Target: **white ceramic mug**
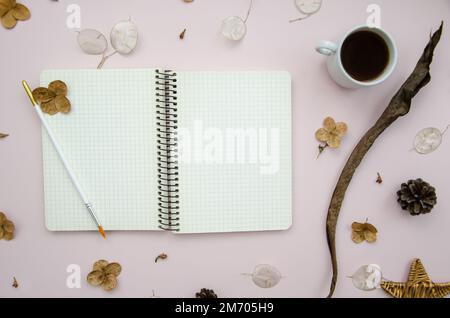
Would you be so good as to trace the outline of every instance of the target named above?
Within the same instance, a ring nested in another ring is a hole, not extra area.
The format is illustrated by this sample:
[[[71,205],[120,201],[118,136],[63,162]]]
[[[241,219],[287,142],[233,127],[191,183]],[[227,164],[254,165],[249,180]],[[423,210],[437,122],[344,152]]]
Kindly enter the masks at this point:
[[[364,25],[355,28],[346,33],[342,40],[337,44],[333,42],[324,40],[320,41],[316,48],[317,52],[327,56],[327,65],[329,73],[336,83],[345,88],[357,88],[373,86],[379,84],[387,79],[392,73],[396,67],[398,56],[396,45],[391,36],[385,31],[376,27],[371,27]],[[389,51],[389,61],[383,72],[375,79],[368,81],[359,81],[355,79],[344,69],[341,57],[341,51],[344,41],[352,34],[359,31],[368,31],[373,32],[380,36],[385,42]]]

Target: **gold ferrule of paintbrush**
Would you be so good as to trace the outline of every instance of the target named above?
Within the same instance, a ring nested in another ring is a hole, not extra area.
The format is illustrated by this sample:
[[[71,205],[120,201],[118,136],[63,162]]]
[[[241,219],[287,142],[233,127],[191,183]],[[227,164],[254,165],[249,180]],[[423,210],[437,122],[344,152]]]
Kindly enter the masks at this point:
[[[22,84],[33,106],[36,106],[37,104],[37,103],[34,98],[31,90],[28,84],[24,79],[22,82]]]

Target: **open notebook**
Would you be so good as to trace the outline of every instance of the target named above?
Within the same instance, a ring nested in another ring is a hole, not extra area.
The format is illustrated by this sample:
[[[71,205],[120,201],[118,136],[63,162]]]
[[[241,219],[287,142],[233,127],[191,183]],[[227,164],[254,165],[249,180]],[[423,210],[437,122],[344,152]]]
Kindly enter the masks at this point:
[[[168,230],[181,233],[222,232],[276,230],[288,229],[291,223],[291,80],[287,72],[180,72],[152,69],[123,69],[119,70],[47,70],[41,74],[41,86],[47,86],[52,80],[62,80],[67,84],[72,107],[70,114],[45,115],[65,155],[106,230]],[[44,129],[42,133],[46,224],[48,229],[54,231],[97,230],[70,180]]]

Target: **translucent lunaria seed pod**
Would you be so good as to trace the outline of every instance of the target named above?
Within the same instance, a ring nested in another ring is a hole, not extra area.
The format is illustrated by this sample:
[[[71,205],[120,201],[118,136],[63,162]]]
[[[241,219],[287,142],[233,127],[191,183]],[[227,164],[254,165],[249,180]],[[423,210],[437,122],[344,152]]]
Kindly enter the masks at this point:
[[[322,0],[295,0],[295,4],[297,8],[301,13],[309,15],[313,14],[317,12],[318,12],[321,7],[322,3]]]
[[[112,29],[110,36],[111,45],[119,54],[126,55],[132,52],[135,48],[137,44],[138,38],[138,31],[134,23],[128,20],[118,22]]]
[[[428,154],[434,152],[441,144],[443,135],[439,129],[435,128],[425,128],[418,133],[415,138],[414,143],[414,147],[416,151],[420,154]]]
[[[223,20],[221,28],[221,32],[223,36],[229,40],[238,41],[244,38],[247,32],[246,22],[249,17],[253,4],[253,0],[250,0],[248,10],[244,19],[238,16],[231,16]]]
[[[108,43],[106,37],[100,32],[96,30],[92,29],[85,29],[78,32],[77,40],[80,47],[86,54],[97,55],[103,54],[108,48]]]
[[[252,281],[260,288],[271,288],[277,285],[282,278],[281,274],[278,269],[271,265],[265,264],[259,264],[254,268],[253,273],[249,274],[244,274],[252,277]]]
[[[380,266],[373,264],[365,265],[361,267],[355,272],[351,278],[354,286],[359,289],[365,291],[371,291],[376,289],[380,286],[382,279],[382,272]]]
[[[221,32],[224,37],[230,40],[237,41],[241,40],[246,34],[247,30],[246,25],[243,19],[237,16],[231,16],[227,18],[222,22]]]
[[[311,16],[319,11],[322,5],[322,0],[294,0],[294,2],[297,8],[302,15],[301,17],[291,20],[290,21],[290,22],[294,22],[303,20]]]

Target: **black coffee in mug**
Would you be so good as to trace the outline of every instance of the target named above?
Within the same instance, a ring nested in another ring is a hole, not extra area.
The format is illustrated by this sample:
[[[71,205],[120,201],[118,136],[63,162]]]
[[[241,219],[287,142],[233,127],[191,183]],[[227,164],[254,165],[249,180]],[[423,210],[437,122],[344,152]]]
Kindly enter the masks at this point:
[[[346,72],[354,79],[358,81],[365,82],[373,81],[383,74],[389,63],[390,55],[388,46],[385,40],[379,35],[369,30],[362,30],[352,33],[347,37],[342,45],[341,52],[341,61]]]

